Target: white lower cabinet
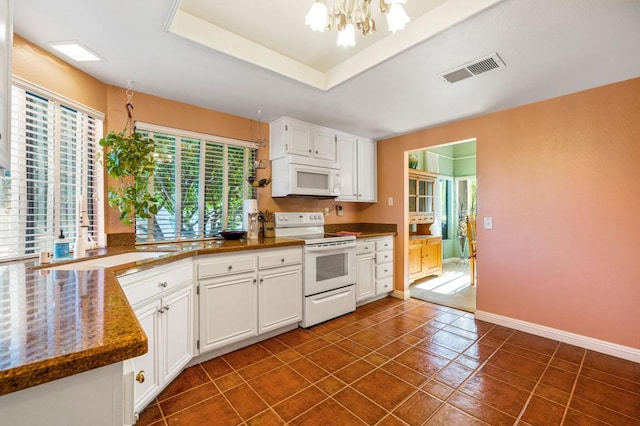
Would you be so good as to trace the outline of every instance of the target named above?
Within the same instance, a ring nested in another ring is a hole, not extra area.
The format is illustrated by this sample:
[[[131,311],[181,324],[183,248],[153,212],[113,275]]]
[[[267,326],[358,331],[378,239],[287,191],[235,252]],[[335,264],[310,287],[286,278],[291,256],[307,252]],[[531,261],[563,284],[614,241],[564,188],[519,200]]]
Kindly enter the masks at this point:
[[[301,265],[290,267],[282,267],[266,271],[260,271],[259,286],[258,290],[259,294],[259,305],[258,309],[259,325],[259,333],[263,333],[297,322],[301,320],[302,302],[302,269]]]
[[[134,387],[134,409],[137,414],[146,407],[171,380],[173,380],[193,357],[193,325],[194,309],[192,263],[190,260],[165,265],[119,278],[120,283],[148,339],[148,352],[131,360],[133,365],[135,378]]]
[[[299,322],[302,316],[302,247],[285,249],[259,250],[251,253],[214,255],[197,260],[196,268],[198,277],[199,295],[199,352],[202,353],[229,345],[266,332]]]
[[[222,278],[203,281],[199,282],[200,290],[199,304],[200,316],[199,349],[200,353],[223,346],[257,335],[257,323],[256,319],[257,309],[256,284],[257,280],[255,272],[242,274],[232,275]]]
[[[375,296],[376,287],[375,274],[375,242],[367,240],[358,240],[356,246],[356,261],[357,265],[356,272],[356,301],[361,301],[369,298]]]
[[[357,272],[356,278],[357,296],[357,302],[366,301],[375,297],[387,294],[393,290],[393,236],[372,238],[358,240],[356,248]]]

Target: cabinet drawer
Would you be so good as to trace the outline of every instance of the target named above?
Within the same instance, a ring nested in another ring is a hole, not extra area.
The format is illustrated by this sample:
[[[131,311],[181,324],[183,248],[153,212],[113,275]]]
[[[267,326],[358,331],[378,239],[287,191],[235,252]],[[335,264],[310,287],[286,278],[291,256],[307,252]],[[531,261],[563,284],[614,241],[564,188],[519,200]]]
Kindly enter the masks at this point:
[[[381,280],[377,280],[376,283],[376,294],[387,293],[392,291],[393,289],[393,279],[391,276],[390,278],[386,278]]]
[[[376,255],[376,264],[381,265],[379,264],[384,264],[393,262],[393,251],[384,251],[382,252],[378,252]]]
[[[197,271],[198,279],[202,279],[224,275],[249,272],[255,271],[256,267],[256,260],[255,256],[247,256],[239,257],[235,256],[225,257],[220,256],[220,257],[209,261],[205,261],[198,264]]]
[[[156,297],[164,292],[172,290],[185,283],[189,283],[193,281],[192,265],[190,261],[174,263],[155,268],[151,270],[127,275],[117,278],[130,304],[133,305],[150,298]]]
[[[384,239],[376,241],[376,251],[380,251],[393,250],[393,240],[391,239]]]
[[[390,264],[377,265],[376,268],[376,279],[379,280],[379,279],[393,277],[393,263],[388,263]]]
[[[375,249],[376,244],[375,241],[371,241],[365,240],[363,241],[357,241],[356,248],[356,253],[357,255],[369,253],[373,253]]]
[[[266,253],[258,255],[258,266],[260,270],[271,268],[298,264],[302,264],[302,249],[295,249],[291,250],[270,251]]]

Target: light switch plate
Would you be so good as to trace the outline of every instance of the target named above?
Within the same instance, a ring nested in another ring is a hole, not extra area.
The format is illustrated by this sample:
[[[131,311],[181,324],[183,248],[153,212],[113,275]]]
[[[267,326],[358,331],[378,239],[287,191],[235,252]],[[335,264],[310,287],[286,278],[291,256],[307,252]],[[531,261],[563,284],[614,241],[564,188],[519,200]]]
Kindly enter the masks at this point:
[[[484,217],[484,229],[493,229],[492,217]]]
[[[389,206],[393,206],[393,197],[388,197],[388,204]]]

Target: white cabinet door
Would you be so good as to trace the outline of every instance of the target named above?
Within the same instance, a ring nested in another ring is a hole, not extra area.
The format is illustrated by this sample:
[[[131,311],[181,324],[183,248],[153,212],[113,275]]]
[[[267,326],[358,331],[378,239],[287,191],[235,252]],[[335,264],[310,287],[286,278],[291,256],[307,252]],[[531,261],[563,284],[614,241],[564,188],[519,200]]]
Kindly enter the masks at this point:
[[[256,273],[251,274],[241,274],[224,279],[204,281],[200,283],[200,331],[199,335],[200,345],[200,353],[257,335],[257,293],[256,286],[257,282]]]
[[[161,328],[163,335],[163,368],[162,370],[164,383],[166,383],[178,375],[182,369],[193,357],[193,287],[191,284],[162,299],[161,314]]]
[[[132,359],[136,380],[134,383],[134,404],[136,413],[142,411],[146,406],[157,394],[161,386],[161,378],[159,370],[160,362],[159,358],[160,354],[158,348],[160,336],[160,324],[159,313],[161,302],[157,300],[136,309],[135,314],[147,337],[148,343],[148,352],[145,354]]]
[[[313,148],[312,157],[319,159],[326,160],[333,163],[337,161],[337,137],[335,132],[328,129],[316,128],[313,133]]]
[[[258,308],[259,324],[259,333],[263,333],[287,325],[296,323],[302,319],[302,267],[299,265],[292,267],[278,268],[261,272],[259,278],[259,304]]]
[[[357,146],[357,163],[358,201],[369,202],[375,202],[377,199],[377,188],[376,186],[377,170],[376,142],[369,139],[359,139]]]
[[[357,141],[355,136],[344,134],[338,134],[338,159],[341,170],[341,196],[336,199],[339,201],[357,201],[357,181],[358,177],[357,168]]]
[[[359,301],[366,299],[375,295],[376,286],[375,273],[375,260],[373,254],[364,254],[356,257],[357,266],[356,271],[356,288],[357,286],[356,300]]]
[[[287,141],[285,144],[285,153],[311,157],[313,154],[312,131],[310,126],[300,123],[294,122],[290,122],[285,125],[285,140]]]

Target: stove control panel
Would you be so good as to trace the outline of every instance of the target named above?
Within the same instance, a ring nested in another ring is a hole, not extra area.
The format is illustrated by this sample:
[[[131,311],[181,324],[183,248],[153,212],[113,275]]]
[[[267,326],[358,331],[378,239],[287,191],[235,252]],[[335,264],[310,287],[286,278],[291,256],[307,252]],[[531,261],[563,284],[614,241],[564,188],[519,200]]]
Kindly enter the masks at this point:
[[[276,227],[292,227],[315,226],[324,225],[324,215],[320,212],[276,212],[274,214]]]

